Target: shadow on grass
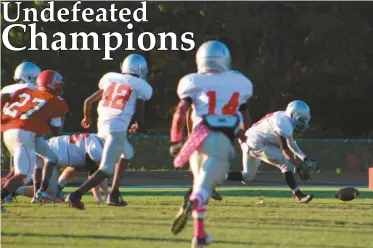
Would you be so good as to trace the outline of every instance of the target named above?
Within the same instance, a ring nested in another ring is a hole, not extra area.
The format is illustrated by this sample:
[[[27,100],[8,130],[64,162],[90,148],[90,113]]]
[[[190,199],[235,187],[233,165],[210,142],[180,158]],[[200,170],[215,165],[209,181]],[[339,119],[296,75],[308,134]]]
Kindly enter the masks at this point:
[[[188,243],[192,242],[189,239],[171,238],[140,237],[124,236],[112,236],[96,234],[89,235],[67,234],[54,234],[32,233],[13,233],[1,232],[2,237],[30,237],[47,238],[82,239],[105,240],[115,240],[128,241],[132,240],[136,241],[159,242],[169,242]],[[280,245],[275,242],[271,242],[267,240],[263,240],[263,242],[251,242],[229,241],[217,240],[213,242],[217,244],[234,245],[256,245],[265,246],[265,245],[269,246]],[[335,245],[323,244],[323,248],[363,248],[365,247],[351,246],[341,246]],[[314,245],[302,244],[302,247],[314,248]],[[298,247],[298,244],[290,244],[286,247]]]
[[[257,197],[280,198],[288,198],[293,196],[291,191],[286,189],[282,190],[273,190],[269,189],[257,190],[226,190],[222,189],[222,190],[216,189],[222,196],[231,197]],[[184,196],[189,189],[185,189],[185,191],[173,191],[165,189],[166,190],[152,191],[148,191],[145,189],[142,190],[126,192],[125,190],[122,190],[122,195],[127,196]],[[304,192],[308,194],[314,194],[315,198],[334,198],[335,191],[315,190],[309,190],[305,189]],[[368,198],[373,199],[373,191],[371,192],[361,192],[359,198],[362,199]],[[69,193],[72,191],[68,189],[64,193]],[[90,192],[85,195],[92,195]]]

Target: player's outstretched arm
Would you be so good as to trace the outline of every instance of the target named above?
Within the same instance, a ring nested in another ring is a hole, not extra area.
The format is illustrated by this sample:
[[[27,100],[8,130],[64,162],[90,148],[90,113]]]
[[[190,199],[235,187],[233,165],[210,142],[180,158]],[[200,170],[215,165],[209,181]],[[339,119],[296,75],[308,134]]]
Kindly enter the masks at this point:
[[[84,101],[83,112],[84,117],[81,123],[82,127],[85,128],[89,128],[91,124],[91,108],[92,104],[98,101],[102,98],[103,94],[103,90],[101,89],[97,91],[90,96]]]
[[[296,143],[293,138],[288,138],[286,141],[289,149],[294,155],[300,159],[309,167],[316,171],[319,170],[316,161],[313,160],[307,157],[304,153],[299,147]]]

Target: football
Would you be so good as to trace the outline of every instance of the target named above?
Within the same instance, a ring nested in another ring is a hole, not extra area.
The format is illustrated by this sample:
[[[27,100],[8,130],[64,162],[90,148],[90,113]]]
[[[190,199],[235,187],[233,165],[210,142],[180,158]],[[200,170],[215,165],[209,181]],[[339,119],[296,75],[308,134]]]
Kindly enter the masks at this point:
[[[355,188],[351,187],[346,187],[338,190],[335,195],[336,198],[342,201],[350,201],[354,199],[360,195],[360,191]]]

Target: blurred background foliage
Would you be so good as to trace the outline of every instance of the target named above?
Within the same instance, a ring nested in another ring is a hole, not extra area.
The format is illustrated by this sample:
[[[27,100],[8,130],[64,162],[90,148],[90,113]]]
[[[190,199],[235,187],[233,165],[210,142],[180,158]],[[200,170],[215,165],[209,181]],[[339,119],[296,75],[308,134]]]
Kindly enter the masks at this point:
[[[218,39],[226,43],[231,50],[234,68],[244,73],[254,83],[254,95],[251,101],[250,109],[253,120],[259,120],[265,113],[285,108],[288,102],[297,99],[302,99],[311,106],[312,116],[312,128],[306,136],[312,138],[373,138],[373,25],[373,2],[162,2],[148,1],[147,6],[147,16],[149,21],[145,23],[133,23],[134,27],[130,32],[123,22],[94,23],[74,22],[62,23],[37,23],[37,29],[46,33],[51,44],[54,33],[91,32],[103,33],[107,32],[134,33],[134,45],[137,41],[136,37],[142,32],[175,32],[179,37],[184,32],[194,32],[195,49],[189,52],[179,51],[160,51],[154,50],[149,52],[135,51],[147,57],[150,69],[149,80],[154,89],[154,97],[146,104],[147,124],[150,133],[167,134],[173,109],[177,101],[176,88],[179,79],[184,75],[195,71],[194,55],[199,45],[204,41],[211,39]],[[66,84],[65,97],[71,107],[71,114],[66,124],[66,131],[73,132],[82,131],[81,124],[83,100],[97,89],[98,81],[103,74],[110,71],[119,71],[119,64],[131,51],[124,51],[125,43],[113,54],[113,61],[103,61],[103,40],[101,36],[100,41],[101,51],[30,51],[14,52],[7,49],[2,42],[1,71],[2,87],[13,83],[12,77],[15,67],[23,61],[31,61],[37,64],[43,69],[54,69],[63,74]],[[13,29],[9,36],[12,44],[20,45],[29,45],[29,33],[24,33],[19,29]],[[109,8],[113,2],[85,2],[79,8]],[[141,6],[138,2],[116,2],[116,9],[128,7],[133,10]],[[42,1],[22,2],[22,7],[34,7],[42,10],[46,3]],[[71,9],[74,2],[55,2],[57,9],[63,7]],[[15,15],[14,3],[12,3],[11,16]],[[2,29],[10,24],[2,20]],[[96,126],[89,131],[96,132]]]

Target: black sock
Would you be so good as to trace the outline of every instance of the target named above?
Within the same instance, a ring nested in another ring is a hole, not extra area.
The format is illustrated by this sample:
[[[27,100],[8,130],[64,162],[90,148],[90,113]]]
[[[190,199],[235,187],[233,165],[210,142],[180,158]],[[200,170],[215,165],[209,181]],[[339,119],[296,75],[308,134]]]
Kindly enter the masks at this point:
[[[293,173],[288,171],[288,172],[283,173],[283,174],[285,181],[291,190],[293,190],[293,191],[297,189],[297,187],[298,187],[294,177]]]
[[[34,193],[35,193],[39,190],[41,186],[42,170],[41,168],[37,168],[34,170],[33,179]]]
[[[228,172],[228,176],[226,180],[231,181],[243,181],[242,173],[240,172]]]
[[[2,200],[9,195],[9,191],[5,188],[2,188],[1,191],[1,200]]]

